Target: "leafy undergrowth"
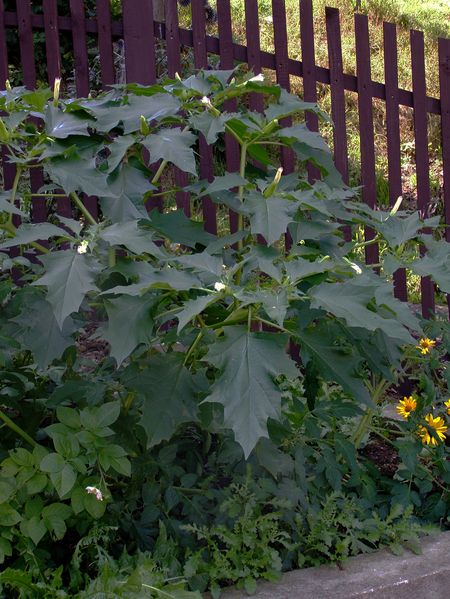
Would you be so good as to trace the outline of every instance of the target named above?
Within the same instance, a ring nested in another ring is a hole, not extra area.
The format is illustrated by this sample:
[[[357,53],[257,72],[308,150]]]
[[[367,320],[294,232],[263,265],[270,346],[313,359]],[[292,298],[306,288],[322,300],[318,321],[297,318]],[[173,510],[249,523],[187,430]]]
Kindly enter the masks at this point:
[[[398,552],[404,544],[418,550],[418,533],[448,520],[450,465],[445,441],[450,407],[446,358],[450,347],[448,323],[423,323],[392,295],[392,273],[402,267],[431,278],[443,293],[450,293],[448,251],[439,218],[423,219],[397,205],[390,212],[376,211],[355,200],[359,191],[344,185],[322,137],[286,119],[310,110],[326,120],[323,111],[252,75],[212,70],[150,87],[122,86],[94,99],[60,100],[56,91],[9,88],[0,95],[0,139],[16,169],[12,186],[0,195],[0,303],[0,419],[2,424],[0,482],[0,596],[9,598],[166,597],[193,599],[208,588],[216,598],[223,587],[234,583],[252,593],[258,579],[277,580],[282,570],[344,559],[386,545]],[[203,137],[214,153],[222,147],[227,133],[241,164],[239,171],[198,180],[199,153],[205,152]],[[385,474],[362,449],[374,436],[391,445],[398,456],[396,471]],[[409,394],[398,405],[400,421],[383,418],[384,397],[400,384],[409,384]],[[251,113],[244,102],[250,92],[265,95],[265,113]],[[51,222],[30,222],[39,201],[47,204]],[[183,189],[176,186],[177,177],[161,177],[175,165],[190,177]],[[30,184],[29,169],[43,168],[44,184],[37,192]],[[275,148],[292,157],[295,169],[284,175]],[[155,209],[163,193],[177,198],[166,213]],[[84,203],[90,195],[100,198],[96,219]],[[218,234],[214,226],[216,213],[223,220]],[[231,231],[223,222],[232,209]],[[308,177],[308,164],[314,166],[315,177]],[[418,256],[418,243],[428,251]],[[372,266],[361,259],[365,250]],[[224,108],[234,101],[233,113]]]

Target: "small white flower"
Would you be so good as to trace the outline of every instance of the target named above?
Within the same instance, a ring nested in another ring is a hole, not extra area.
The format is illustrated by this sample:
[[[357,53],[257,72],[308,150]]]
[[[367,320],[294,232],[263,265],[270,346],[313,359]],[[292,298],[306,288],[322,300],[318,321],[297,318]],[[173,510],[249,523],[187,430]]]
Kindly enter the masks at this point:
[[[84,254],[87,252],[88,242],[87,240],[83,240],[79,246],[77,248],[77,252],[80,254]]]
[[[362,274],[362,270],[358,265],[354,263],[350,263],[351,268],[359,275]]]
[[[221,292],[219,291],[223,291],[226,287],[226,285],[220,282],[216,282],[214,286],[215,290]]]
[[[250,79],[248,80],[251,82],[263,82],[264,80],[264,75],[261,73],[256,75]]]
[[[262,19],[268,23],[273,23],[273,17],[274,16],[270,15],[265,17]]]
[[[100,489],[97,488],[92,486],[87,486],[85,490],[89,494],[95,495],[96,499],[99,501],[103,501],[103,495]]]
[[[207,96],[203,96],[201,100],[202,103],[206,105],[210,105],[211,104],[210,100]]]

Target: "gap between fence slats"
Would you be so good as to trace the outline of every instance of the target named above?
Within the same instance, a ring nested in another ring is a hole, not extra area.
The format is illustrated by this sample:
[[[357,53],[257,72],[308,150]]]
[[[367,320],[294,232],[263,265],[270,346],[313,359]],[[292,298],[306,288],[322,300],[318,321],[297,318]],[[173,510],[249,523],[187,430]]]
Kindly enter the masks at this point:
[[[426,87],[424,42],[423,33],[416,31],[411,31],[410,36],[413,97],[413,117],[414,125],[417,196],[418,209],[423,218],[429,216],[430,200],[429,162],[426,104]],[[429,318],[431,313],[434,309],[434,286],[430,277],[421,277],[421,292],[422,312],[423,318]]]
[[[361,165],[361,181],[363,186],[362,195],[366,204],[372,208],[376,208],[376,186],[374,129],[372,99],[370,47],[367,15],[355,14],[356,63],[358,86],[358,103],[360,142]],[[377,244],[365,246],[365,256],[367,264],[375,264],[379,261]],[[372,229],[366,228],[366,241],[372,240],[376,234]]]
[[[402,181],[400,148],[401,144],[399,114],[398,85],[398,59],[396,26],[390,23],[383,23],[384,39],[384,65],[386,92],[386,120],[387,142],[388,168],[389,193],[390,205],[393,206],[402,194]],[[407,301],[407,285],[405,268],[394,273],[394,293],[397,298],[403,301]]]

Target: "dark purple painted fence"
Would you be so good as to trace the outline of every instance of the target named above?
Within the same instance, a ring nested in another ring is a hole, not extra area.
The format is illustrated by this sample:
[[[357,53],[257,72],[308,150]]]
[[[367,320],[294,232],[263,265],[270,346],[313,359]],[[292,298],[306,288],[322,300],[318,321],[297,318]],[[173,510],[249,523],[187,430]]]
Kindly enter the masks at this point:
[[[167,70],[170,76],[181,70],[182,46],[193,48],[195,69],[208,65],[208,55],[219,55],[221,68],[228,69],[238,62],[248,63],[256,74],[266,68],[274,71],[279,84],[290,90],[290,76],[302,77],[305,100],[317,101],[317,83],[329,85],[331,90],[331,107],[334,124],[333,144],[336,164],[344,179],[348,180],[347,130],[345,108],[345,91],[357,92],[360,128],[361,174],[364,201],[376,208],[375,140],[373,126],[373,99],[380,99],[386,104],[386,130],[390,203],[394,203],[402,191],[399,112],[400,106],[412,107],[415,139],[418,210],[426,216],[430,206],[428,135],[428,114],[441,115],[444,215],[446,224],[450,225],[450,40],[439,39],[440,98],[429,97],[426,92],[423,33],[414,31],[410,34],[411,54],[412,92],[398,87],[397,45],[396,26],[384,22],[385,84],[373,81],[370,74],[370,44],[368,20],[365,15],[355,14],[357,76],[343,73],[339,10],[332,8],[325,9],[329,69],[315,64],[313,0],[299,0],[302,61],[290,59],[287,42],[285,0],[272,0],[274,53],[260,51],[258,0],[242,0],[245,8],[246,46],[233,42],[230,0],[218,1],[218,37],[207,34],[203,0],[192,0],[192,30],[179,28],[177,0],[165,0],[165,22],[154,22],[153,11],[157,0],[122,0],[122,20],[112,20],[109,0],[96,0],[96,18],[86,16],[83,0],[69,0],[70,16],[58,16],[56,0],[41,0],[42,14],[32,14],[31,0],[16,0],[16,12],[4,11],[4,0],[0,0],[0,86],[3,90],[8,74],[8,49],[6,41],[6,28],[13,29],[18,33],[24,85],[34,87],[36,78],[33,32],[45,31],[48,82],[52,84],[61,71],[60,34],[71,32],[76,91],[80,96],[89,93],[89,61],[87,39],[93,36],[97,41],[101,83],[103,89],[115,81],[116,74],[113,55],[114,42],[124,40],[126,80],[147,84],[153,83],[157,77],[156,60],[157,44],[163,43],[167,59]],[[425,276],[421,282],[422,312],[426,317],[434,308],[435,289],[429,278]],[[213,175],[212,150],[203,138],[200,143],[201,177],[211,179]],[[216,206],[206,197],[202,206],[206,229],[216,232]],[[239,169],[234,140],[226,138],[226,165],[229,172]],[[405,272],[399,270],[394,276],[395,295],[405,302],[408,298]],[[14,175],[14,167],[3,160],[4,186],[10,188]],[[32,213],[35,221],[46,220],[45,205],[37,199]],[[285,173],[293,170],[295,162],[291,151],[283,151],[282,158]],[[181,192],[177,193],[177,206],[190,214],[189,194]],[[378,262],[378,247],[372,245],[367,248],[366,259],[369,264]],[[32,188],[35,192],[42,183],[42,172],[33,168]],[[61,214],[71,213],[68,201],[61,197],[57,209]],[[187,174],[175,170],[176,182],[183,187],[187,182]],[[261,98],[254,96],[249,99],[253,109],[262,110]],[[318,123],[315,115],[307,115],[307,125],[317,131]],[[85,198],[86,205],[96,215],[95,199]],[[236,229],[235,216],[230,213],[230,230]],[[317,175],[312,166],[308,171],[311,180]],[[450,242],[450,227],[445,236]],[[373,231],[366,230],[369,239]],[[231,102],[227,109],[234,110]]]

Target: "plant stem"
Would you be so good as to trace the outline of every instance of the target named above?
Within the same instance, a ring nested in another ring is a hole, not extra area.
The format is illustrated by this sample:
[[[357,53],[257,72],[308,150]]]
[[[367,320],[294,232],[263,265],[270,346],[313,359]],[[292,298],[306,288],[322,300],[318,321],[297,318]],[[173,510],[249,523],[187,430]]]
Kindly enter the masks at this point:
[[[156,185],[160,178],[168,162],[167,160],[163,160],[160,165],[151,182],[152,185]],[[163,194],[159,194],[157,195],[161,195]]]
[[[183,363],[184,367],[187,363],[190,357],[194,351],[201,339],[203,335],[203,331],[200,331],[191,345],[186,355]]]
[[[62,194],[44,193],[30,193],[26,195],[32,197],[56,198],[63,198],[67,197],[66,194]]]
[[[11,223],[7,222],[8,223],[0,224],[0,229],[4,230],[5,231],[11,235],[11,237],[15,237],[16,232],[17,230],[15,226]],[[42,253],[49,253],[49,250],[37,242],[33,241],[28,243],[30,245]]]
[[[111,268],[115,266],[116,264],[116,252],[115,248],[111,247],[108,250],[108,266]]]
[[[18,187],[20,180],[22,172],[22,167],[17,165],[16,172],[11,190],[10,203],[15,206],[15,201]],[[8,216],[8,224],[13,224],[13,215],[11,212]]]
[[[38,443],[33,439],[21,428],[16,424],[0,409],[0,419],[14,432],[25,440],[29,444],[34,447],[38,447]]]
[[[240,170],[239,174],[243,179],[245,176],[246,157],[247,151],[247,145],[244,143],[241,148],[240,165]],[[244,223],[242,214],[238,214],[237,231],[242,231]],[[242,204],[244,192],[244,186],[240,184],[239,189],[239,199]],[[243,241],[241,238],[238,242],[238,249],[240,252],[243,248]],[[239,269],[238,274],[241,272]]]
[[[271,327],[273,327],[277,329],[290,335],[292,335],[292,332],[287,329],[272,322],[264,319],[258,316],[254,316],[254,318],[263,324],[265,324]]]
[[[70,195],[76,205],[80,211],[91,225],[96,225],[97,223],[96,221],[84,205],[82,201],[79,197],[74,191]]]
[[[355,431],[352,436],[352,440],[357,450],[358,449],[365,435],[369,430],[372,418],[375,412],[373,408],[368,407],[365,414],[361,418]],[[390,383],[383,379],[381,379],[377,386],[372,387],[372,399],[375,404],[377,404],[379,400],[388,388]]]

